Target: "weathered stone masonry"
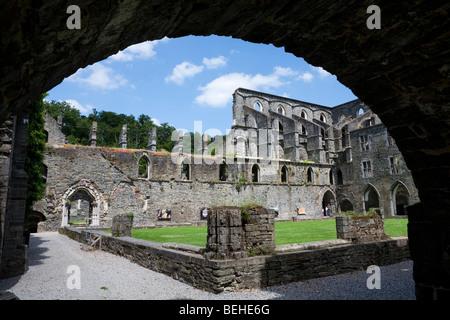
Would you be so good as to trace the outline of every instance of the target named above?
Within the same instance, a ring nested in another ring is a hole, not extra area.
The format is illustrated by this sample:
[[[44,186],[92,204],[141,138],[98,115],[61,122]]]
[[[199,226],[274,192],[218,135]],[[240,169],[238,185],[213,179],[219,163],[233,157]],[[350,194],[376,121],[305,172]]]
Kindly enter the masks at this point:
[[[46,218],[40,224],[41,230],[54,230],[60,226],[89,216],[93,226],[107,226],[105,218],[111,220],[114,215],[131,211],[136,215],[135,226],[146,227],[174,223],[194,224],[205,223],[200,215],[202,209],[222,205],[238,205],[251,202],[270,208],[277,208],[277,220],[295,220],[322,216],[322,210],[327,210],[329,215],[350,210],[363,212],[373,208],[386,218],[405,214],[405,206],[419,201],[414,183],[399,151],[376,115],[358,99],[332,108],[240,88],[233,94],[233,127],[226,139],[207,146],[208,137],[204,135],[201,142],[194,141],[194,155],[183,153],[184,142],[182,134],[177,138],[172,153],[155,151],[155,132],[150,133],[148,150],[126,150],[126,126],[122,130],[119,148],[95,148],[95,122],[91,134],[91,147],[63,145],[57,121],[49,119],[49,140],[45,161],[47,168],[47,193],[45,199],[35,205],[35,211]],[[172,211],[171,221],[158,221],[155,214],[160,210],[168,209]],[[143,160],[147,167],[144,173],[139,172],[139,164]],[[211,156],[213,145],[216,156]]]
[[[211,260],[205,258],[205,248],[176,244],[163,244],[126,237],[113,237],[109,234],[95,230],[94,235],[102,236],[101,245],[102,250],[125,257],[131,261],[149,269],[171,276],[175,279],[204,290],[216,293],[271,286],[359,270],[364,270],[371,265],[381,266],[396,263],[410,259],[408,242],[407,238],[352,245],[345,245],[308,250],[255,256],[237,259]],[[86,235],[84,230],[71,227],[60,228],[60,232],[79,242],[85,242]]]
[[[25,153],[27,126],[27,114],[21,113],[3,123],[0,129],[0,278],[7,278],[23,274],[26,270],[27,252],[28,249],[24,233],[25,205],[28,177],[25,171]]]

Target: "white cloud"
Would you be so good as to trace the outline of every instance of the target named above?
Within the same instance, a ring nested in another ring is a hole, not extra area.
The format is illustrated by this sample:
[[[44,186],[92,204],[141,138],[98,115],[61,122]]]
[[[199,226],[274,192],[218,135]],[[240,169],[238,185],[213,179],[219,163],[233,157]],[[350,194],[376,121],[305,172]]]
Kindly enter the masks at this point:
[[[114,69],[107,67],[100,63],[95,64],[87,67],[87,68],[78,70],[75,74],[68,78],[67,79],[68,81],[81,83],[86,84],[94,88],[108,90],[116,89],[127,84],[129,81],[119,74],[115,74]]]
[[[316,71],[322,79],[323,78],[331,75],[330,73],[325,70],[321,67],[312,67],[314,71]]]
[[[301,74],[297,77],[297,80],[303,80],[305,82],[311,82],[314,77],[311,73],[307,72],[305,72]]]
[[[132,45],[114,55],[109,58],[113,61],[132,61],[136,59],[146,60],[155,56],[156,52],[154,49],[157,44],[163,42],[167,42],[169,39],[166,37],[160,40],[146,41],[138,44]]]
[[[174,67],[174,68],[171,75],[166,77],[165,80],[167,82],[173,82],[177,84],[181,84],[184,82],[185,78],[192,77],[199,73],[203,71],[204,66],[198,66],[189,62],[186,61],[181,63]]]
[[[89,105],[84,106],[80,104],[77,100],[69,99],[64,100],[73,107],[79,110],[82,114],[86,114],[90,113],[93,109],[93,106]]]
[[[161,124],[161,123],[158,119],[154,118],[151,118],[152,122],[157,126],[160,126]]]
[[[227,59],[223,56],[218,56],[220,57],[210,58],[211,59],[205,58],[203,59],[203,63],[207,68],[208,69],[217,69],[217,68],[225,66],[227,63]]]
[[[198,88],[202,93],[195,98],[195,102],[199,104],[218,108],[227,106],[231,101],[233,92],[240,87],[255,90],[268,90],[279,87],[287,83],[281,77],[288,77],[296,75],[296,72],[289,68],[275,67],[273,73],[266,75],[257,74],[253,75],[242,73],[232,73],[221,76],[215,79],[206,85]]]
[[[276,66],[274,69],[274,74],[278,75],[279,76],[294,76],[298,74],[298,72],[293,70],[289,67],[285,68],[285,67]]]

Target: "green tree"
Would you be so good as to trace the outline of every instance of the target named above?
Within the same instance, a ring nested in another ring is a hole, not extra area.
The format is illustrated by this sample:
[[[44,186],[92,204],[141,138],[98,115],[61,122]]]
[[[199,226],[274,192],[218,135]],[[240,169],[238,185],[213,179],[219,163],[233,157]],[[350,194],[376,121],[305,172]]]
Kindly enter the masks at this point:
[[[28,126],[26,143],[25,162],[25,170],[28,176],[28,183],[26,197],[25,220],[25,228],[27,228],[28,218],[32,210],[34,203],[39,200],[45,195],[46,185],[43,178],[44,168],[44,153],[46,141],[46,136],[44,132],[45,114],[44,99],[47,94],[42,94],[39,100],[31,104],[25,109],[28,114]]]
[[[63,121],[62,126],[62,131],[68,140],[70,144],[76,144],[87,145],[88,143],[90,129],[92,121],[88,119],[88,117],[81,115],[79,110],[73,107],[65,101],[48,101],[44,100],[44,104],[45,110],[49,115],[56,119],[59,116],[61,116]]]

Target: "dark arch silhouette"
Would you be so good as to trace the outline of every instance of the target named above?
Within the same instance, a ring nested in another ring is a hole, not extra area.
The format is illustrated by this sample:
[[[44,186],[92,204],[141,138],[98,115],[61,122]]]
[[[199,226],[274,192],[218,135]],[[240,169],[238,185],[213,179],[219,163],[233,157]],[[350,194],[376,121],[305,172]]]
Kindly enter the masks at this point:
[[[438,226],[449,219],[447,209],[450,205],[450,187],[448,183],[448,158],[450,154],[449,141],[448,128],[450,110],[448,66],[450,62],[449,41],[447,33],[450,28],[447,3],[441,2],[431,4],[427,1],[413,4],[409,1],[401,0],[382,3],[382,18],[381,30],[369,29],[366,24],[368,7],[359,1],[336,0],[331,2],[317,1],[312,3],[306,0],[273,2],[251,1],[181,1],[106,1],[86,0],[81,8],[81,29],[75,30],[66,29],[66,2],[58,2],[51,5],[44,1],[14,2],[2,4],[0,12],[2,46],[0,46],[1,67],[0,122],[17,113],[42,93],[48,91],[79,69],[104,59],[133,44],[168,37],[173,38],[191,35],[212,35],[229,36],[256,43],[272,44],[336,75],[338,79],[375,112],[386,126],[401,152],[418,188],[421,205],[415,207],[415,211],[431,213],[426,217]],[[439,229],[441,239],[448,238],[449,230]]]

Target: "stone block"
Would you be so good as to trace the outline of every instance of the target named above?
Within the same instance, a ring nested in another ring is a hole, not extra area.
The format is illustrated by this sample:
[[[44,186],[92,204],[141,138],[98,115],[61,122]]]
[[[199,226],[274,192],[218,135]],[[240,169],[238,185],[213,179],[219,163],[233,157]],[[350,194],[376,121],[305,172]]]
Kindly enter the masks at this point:
[[[112,229],[112,235],[116,237],[118,237],[131,236],[132,224],[132,218],[127,214],[120,214],[113,217],[112,226],[111,231]]]

